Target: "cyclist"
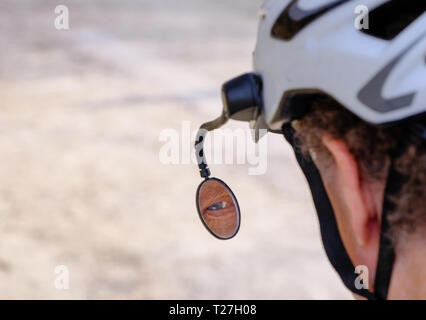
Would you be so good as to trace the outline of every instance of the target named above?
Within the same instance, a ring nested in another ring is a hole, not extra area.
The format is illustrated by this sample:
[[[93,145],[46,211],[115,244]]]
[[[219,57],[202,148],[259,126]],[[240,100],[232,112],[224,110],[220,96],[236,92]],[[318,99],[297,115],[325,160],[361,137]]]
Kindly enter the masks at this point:
[[[283,134],[292,147],[309,184],[318,215],[323,243],[330,261],[344,283],[356,296],[371,299],[426,298],[426,179],[426,17],[424,1],[391,0],[324,0],[318,1],[296,0],[266,0],[262,8],[256,48],[254,55],[254,72],[232,80],[223,86],[224,112],[216,121],[205,124],[202,128],[211,130],[223,124],[229,118],[239,120],[255,120],[254,128],[263,128]],[[369,28],[357,28],[354,24],[354,11],[359,4],[368,7]],[[201,161],[200,172],[203,177],[209,177],[208,166]]]

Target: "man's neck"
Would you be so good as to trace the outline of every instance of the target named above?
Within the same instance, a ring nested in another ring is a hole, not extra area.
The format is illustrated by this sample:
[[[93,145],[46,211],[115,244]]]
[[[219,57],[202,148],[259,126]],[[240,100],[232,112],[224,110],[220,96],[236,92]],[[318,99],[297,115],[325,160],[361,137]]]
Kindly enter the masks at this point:
[[[416,234],[402,239],[396,250],[396,256],[388,299],[426,299],[426,245],[424,241],[424,237],[426,233],[424,229],[416,231]]]

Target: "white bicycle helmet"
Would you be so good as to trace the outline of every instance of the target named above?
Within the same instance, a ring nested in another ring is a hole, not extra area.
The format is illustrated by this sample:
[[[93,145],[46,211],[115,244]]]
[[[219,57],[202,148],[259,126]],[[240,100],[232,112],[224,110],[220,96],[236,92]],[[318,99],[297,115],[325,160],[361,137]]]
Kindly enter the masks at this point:
[[[360,118],[372,124],[387,124],[420,115],[426,111],[426,1],[398,0],[266,0],[261,9],[257,43],[254,55],[254,71],[262,80],[262,114],[268,128],[279,131],[289,112],[284,107],[291,104],[288,99],[319,93],[330,96]],[[369,10],[368,20],[369,28],[360,30],[354,26],[357,16],[355,9],[362,4]]]

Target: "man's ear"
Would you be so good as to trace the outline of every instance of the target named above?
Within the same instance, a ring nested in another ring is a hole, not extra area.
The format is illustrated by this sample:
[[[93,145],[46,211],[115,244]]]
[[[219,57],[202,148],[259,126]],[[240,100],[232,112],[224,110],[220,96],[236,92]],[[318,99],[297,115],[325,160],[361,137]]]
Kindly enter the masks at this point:
[[[373,193],[378,190],[373,181],[364,175],[354,156],[350,152],[346,144],[343,140],[334,138],[331,135],[327,134],[323,136],[322,141],[332,157],[334,165],[329,169],[333,171],[333,192],[338,194],[334,196],[339,198],[339,202],[344,201],[345,214],[350,216],[345,218],[350,221],[354,237],[359,246],[366,247],[371,241],[375,242],[380,232],[380,224],[381,208],[377,208],[376,195]]]

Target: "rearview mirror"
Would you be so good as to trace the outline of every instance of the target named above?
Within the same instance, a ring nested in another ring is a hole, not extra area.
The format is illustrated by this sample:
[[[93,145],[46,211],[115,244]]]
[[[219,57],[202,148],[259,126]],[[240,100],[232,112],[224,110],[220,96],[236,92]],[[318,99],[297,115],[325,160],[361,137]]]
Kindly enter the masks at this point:
[[[240,210],[236,198],[230,188],[222,181],[216,178],[207,178],[198,187],[196,195],[196,203],[198,212],[201,220],[209,232],[219,239],[225,240],[233,238],[238,232],[240,225]]]

